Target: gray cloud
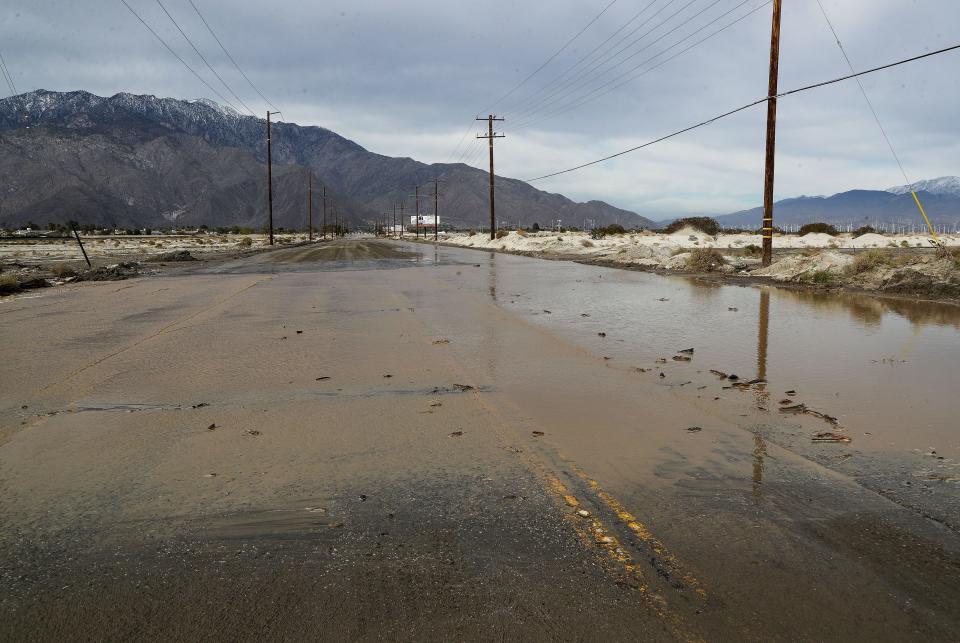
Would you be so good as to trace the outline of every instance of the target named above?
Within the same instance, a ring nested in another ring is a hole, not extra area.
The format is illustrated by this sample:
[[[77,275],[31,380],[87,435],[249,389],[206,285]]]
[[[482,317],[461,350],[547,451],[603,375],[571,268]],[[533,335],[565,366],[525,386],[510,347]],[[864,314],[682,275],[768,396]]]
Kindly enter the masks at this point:
[[[328,127],[379,153],[446,162],[473,117],[535,68],[604,6],[607,0],[520,3],[497,0],[486,4],[417,0],[403,3],[367,0],[321,3],[194,0],[251,78],[284,113],[284,119]],[[620,0],[572,46],[496,110],[508,118],[498,153],[498,173],[526,179],[615,152],[762,96],[766,89],[769,6],[687,53],[606,96],[560,116],[520,129],[517,106],[620,26],[646,3]],[[179,65],[117,0],[10,1],[0,11],[0,43],[19,89],[83,89],[106,95],[122,91],[188,98],[214,95]],[[685,212],[720,212],[757,205],[762,181],[764,109],[760,107],[666,143],[580,172],[541,182],[538,187],[581,199],[597,198],[653,216]],[[777,197],[835,192],[856,187],[883,188],[903,181],[855,85],[849,82],[780,101]],[[869,76],[863,81],[913,179],[960,173],[955,109],[960,93],[960,54],[954,53]],[[864,68],[959,42],[960,4],[946,0],[823,0],[856,66]],[[780,86],[787,89],[845,73],[846,68],[814,0],[785,1]],[[231,66],[185,0],[163,0],[170,11],[246,103],[259,112],[266,106]],[[215,82],[153,0],[128,0],[157,31],[216,88]],[[639,62],[690,33],[688,25],[633,59]],[[713,0],[698,0],[665,27],[651,33],[647,43]],[[735,6],[740,0],[721,0],[692,26]],[[677,0],[637,36],[686,3]],[[733,16],[762,2],[754,0]],[[658,0],[651,12],[669,2]]]

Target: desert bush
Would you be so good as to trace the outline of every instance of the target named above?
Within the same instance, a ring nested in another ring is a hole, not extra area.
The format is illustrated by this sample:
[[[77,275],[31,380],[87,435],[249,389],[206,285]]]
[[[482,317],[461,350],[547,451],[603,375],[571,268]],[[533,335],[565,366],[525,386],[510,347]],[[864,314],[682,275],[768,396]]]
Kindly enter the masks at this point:
[[[717,235],[720,231],[720,226],[714,218],[706,217],[688,217],[675,220],[664,229],[664,233],[671,234],[689,226],[706,234],[711,235]]]
[[[712,248],[695,248],[690,251],[690,255],[686,261],[689,269],[696,272],[711,272],[725,264],[725,260],[721,253],[717,250]]]
[[[901,240],[900,245],[902,247],[909,247],[909,242],[905,239],[903,240]]]
[[[253,240],[249,237],[242,237],[237,243],[238,246],[243,247],[248,247],[252,246]]]
[[[801,276],[801,280],[805,282],[820,285],[828,285],[834,283],[836,276],[828,270],[817,270],[805,273]]]
[[[952,248],[947,251],[948,255],[953,259],[954,265],[956,269],[960,270],[960,248]]]
[[[72,277],[77,275],[77,272],[70,266],[66,264],[54,264],[50,269],[51,273],[55,276],[61,278]]]
[[[806,224],[799,229],[798,234],[802,236],[811,233],[824,233],[832,236],[838,234],[837,229],[832,225],[820,222]]]
[[[591,240],[587,239],[582,239],[581,241],[581,245],[585,248],[589,248],[594,247],[594,243]]]
[[[0,294],[7,294],[16,292],[20,290],[19,280],[14,276],[9,274],[5,275],[0,274]]]
[[[606,231],[608,235],[622,234],[626,234],[626,230],[622,225],[614,223],[606,226]]]
[[[847,270],[852,274],[858,274],[869,271],[878,266],[887,265],[891,265],[892,261],[892,254],[886,251],[875,249],[862,252],[854,256],[853,262]]]
[[[762,248],[754,244],[747,244],[743,249],[745,255],[752,256],[757,256],[762,254]]]
[[[853,236],[856,237],[866,234],[870,234],[877,233],[877,230],[871,226],[867,225],[866,226],[862,226],[853,231]]]
[[[518,228],[516,232],[517,232],[518,236],[525,237],[527,236],[527,233],[523,230]]]
[[[592,239],[598,240],[602,239],[606,237],[606,228],[599,227],[591,230],[590,235]]]
[[[471,229],[471,230],[468,231],[468,236],[470,236],[471,237],[476,235],[476,230]]]
[[[509,232],[505,230],[498,230],[495,235],[496,239],[502,239],[507,236],[508,236]]]

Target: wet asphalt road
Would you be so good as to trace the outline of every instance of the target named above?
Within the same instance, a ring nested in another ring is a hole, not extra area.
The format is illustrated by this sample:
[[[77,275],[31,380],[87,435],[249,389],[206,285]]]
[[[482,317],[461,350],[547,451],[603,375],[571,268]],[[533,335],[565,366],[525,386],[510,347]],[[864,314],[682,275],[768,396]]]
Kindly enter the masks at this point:
[[[0,640],[368,640],[955,640],[960,632],[960,540],[951,526],[813,459],[772,435],[779,427],[734,405],[710,406],[629,368],[511,310],[495,271],[536,260],[425,246],[351,241],[278,251],[190,268],[173,276],[69,287],[0,305],[5,337],[0,374]]]

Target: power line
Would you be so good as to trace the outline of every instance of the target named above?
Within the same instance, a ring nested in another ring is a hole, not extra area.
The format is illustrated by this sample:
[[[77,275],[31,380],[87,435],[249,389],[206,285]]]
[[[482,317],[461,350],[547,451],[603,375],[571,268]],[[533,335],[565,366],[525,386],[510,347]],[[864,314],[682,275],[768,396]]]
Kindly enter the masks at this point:
[[[495,107],[514,93],[550,63],[571,44],[580,37],[583,33],[606,13],[618,0],[612,0],[607,5],[570,39],[549,57],[541,65],[495,101],[488,111],[491,111]],[[471,128],[469,125],[466,131],[451,154],[450,159],[454,158],[468,135]],[[469,144],[467,148],[462,152],[458,158],[457,163],[463,162],[467,155],[471,146]]]
[[[671,56],[636,74],[633,74],[645,65],[675,48],[746,4],[752,0],[744,0],[737,5],[658,53],[646,59],[629,70],[571,101],[543,115],[537,119],[527,119],[518,124],[515,129],[519,129],[539,123],[582,106],[602,97],[631,82],[649,73],[718,35],[770,4],[772,0],[766,0],[748,12]],[[623,82],[616,82],[624,78]]]
[[[533,113],[543,105],[544,101],[550,100],[558,94],[564,95],[569,94],[566,90],[577,85],[581,87],[591,82],[589,75],[613,60],[674,18],[698,0],[690,0],[678,10],[631,42],[605,58],[603,56],[590,67],[579,72],[559,87],[548,94],[539,102],[517,114],[517,118],[526,117]],[[617,42],[611,50],[645,26],[667,8],[677,0],[670,0],[662,6],[642,23]],[[601,72],[601,76],[610,70]],[[586,78],[586,83],[581,82]]]
[[[569,88],[532,111],[522,117],[528,119],[539,111],[586,87],[640,54],[678,30],[693,22],[697,18],[721,2],[723,0],[715,0],[708,5],[679,24],[670,29],[628,56],[602,72],[592,79],[588,79],[584,82]],[[624,51],[637,44],[652,32],[668,23],[673,18],[697,0],[693,0],[659,24],[609,58],[601,64],[605,64]],[[612,82],[609,81],[600,86],[601,88]],[[713,21],[721,19],[723,14]],[[588,91],[595,91],[600,88],[596,88]],[[615,78],[622,78],[622,74]]]
[[[2,71],[5,80],[11,92],[11,96],[16,96],[18,93],[15,87],[12,76],[1,54],[0,55],[0,71]]]
[[[130,6],[126,0],[119,0],[144,26],[171,54],[199,80],[228,106],[239,112],[235,106],[201,76],[180,56],[171,47],[147,22]]]
[[[765,97],[693,125],[687,127],[643,144],[584,164],[531,179],[526,179],[528,183],[575,171],[590,166],[648,147],[660,142],[713,123],[727,117],[764,103],[773,98],[780,98],[837,83],[941,54],[960,49],[960,44],[955,45],[859,72],[779,93],[775,96]]]
[[[457,144],[449,156],[447,162],[450,163],[457,154],[460,148],[463,144],[474,125],[474,120],[471,120],[467,128]],[[479,113],[475,116],[478,117]]]
[[[173,17],[160,0],[156,0],[157,3],[170,20],[206,66],[237,101],[241,105],[253,116],[257,116],[240,98],[212,66],[199,50]]]
[[[879,118],[878,114],[869,98],[861,81],[857,77],[856,81],[861,93],[873,116],[883,137],[907,184],[912,183],[906,173],[899,157]],[[855,69],[842,44],[838,34],[828,16],[820,0],[817,0],[818,5],[829,28],[851,72],[855,73]]]
[[[865,101],[868,106],[883,137],[908,186],[912,184],[896,151],[881,121],[875,108],[859,78],[855,79]],[[841,42],[838,34],[827,14],[820,0],[816,0],[825,20],[851,72],[855,73],[855,69]],[[939,243],[937,236],[915,191],[911,188],[911,194],[934,240]]]
[[[590,58],[607,43],[655,4],[659,0],[651,0],[645,7],[635,14],[625,23],[604,40],[596,46],[589,52],[580,58],[572,65],[567,68],[552,80],[545,84],[540,90],[542,92],[553,86],[563,78],[571,71]],[[516,104],[515,109],[525,108],[530,101],[536,99],[538,94],[534,93]],[[612,46],[614,47],[631,35],[629,34]]]
[[[543,69],[561,53],[572,43],[576,40],[591,26],[611,8],[618,0],[613,0],[604,7],[605,8],[589,22],[535,70],[528,75],[511,89],[494,102],[490,109],[492,109],[512,94]]]
[[[257,87],[244,72],[236,61],[220,40],[201,12],[192,0],[187,0],[191,5],[205,26],[228,58],[247,82],[262,99],[274,110],[280,111]]]

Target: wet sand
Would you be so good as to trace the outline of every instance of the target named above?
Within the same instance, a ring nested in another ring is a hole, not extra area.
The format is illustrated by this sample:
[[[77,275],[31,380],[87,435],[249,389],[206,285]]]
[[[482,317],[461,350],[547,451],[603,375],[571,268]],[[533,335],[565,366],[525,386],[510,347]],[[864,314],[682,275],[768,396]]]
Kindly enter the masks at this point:
[[[707,369],[733,360],[699,346],[690,364],[670,358],[687,338],[652,326],[641,340],[624,341],[616,325],[642,321],[576,291],[577,279],[609,279],[613,270],[570,264],[580,277],[555,272],[560,263],[473,251],[375,242],[339,242],[184,268],[172,276],[62,287],[3,301],[0,308],[5,333],[0,373],[0,638],[219,639],[726,640],[953,640],[960,631],[960,544],[953,515],[957,485],[945,484],[914,502],[893,497],[867,480],[872,463],[845,472],[847,444],[810,450],[808,419],[761,411],[762,403],[775,408],[779,391],[727,391]],[[770,387],[795,374],[810,405],[821,403],[808,370],[781,367],[770,347]],[[645,279],[665,290],[684,288],[670,278],[623,272],[623,279]],[[901,462],[890,449],[874,448],[869,456],[881,465]],[[702,293],[703,311],[723,305]],[[638,293],[625,281],[613,293]],[[924,434],[956,438],[934,426]],[[675,311],[677,329],[691,321]]]

